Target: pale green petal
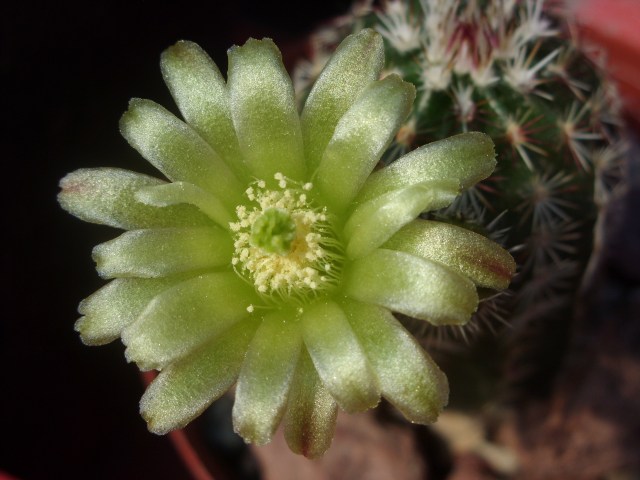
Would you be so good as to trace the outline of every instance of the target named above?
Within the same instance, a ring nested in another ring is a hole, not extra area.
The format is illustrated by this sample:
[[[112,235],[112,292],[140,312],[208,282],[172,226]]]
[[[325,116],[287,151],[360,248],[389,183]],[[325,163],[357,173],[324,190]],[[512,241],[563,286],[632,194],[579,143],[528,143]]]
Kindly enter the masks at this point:
[[[192,206],[184,205],[166,208],[157,208],[139,203],[133,195],[139,188],[166,184],[161,180],[142,174],[115,168],[93,168],[91,169],[80,169],[66,175],[60,182],[61,191],[58,195],[58,200],[61,206],[70,213],[85,221],[129,230],[131,229],[205,225],[209,224],[209,220]]]
[[[218,337],[201,346],[185,357],[173,363],[163,370],[149,386],[142,397],[140,404],[141,415],[147,421],[149,430],[157,434],[165,434],[172,430],[184,427],[230,388],[237,379],[248,345],[258,325],[258,317],[246,319],[235,325]]]
[[[463,228],[441,222],[422,220],[416,220],[400,230],[385,244],[384,248],[401,251],[443,264],[472,280],[477,286],[500,290],[507,288],[515,271],[516,265],[511,255],[497,244],[479,234]]]
[[[351,35],[344,39],[327,63],[310,92],[302,113],[301,122],[308,168],[311,172],[316,169],[340,119],[351,106],[367,85],[377,80],[384,64],[384,49],[382,37],[372,29],[365,29],[355,34]]]
[[[161,67],[164,79],[183,117],[220,156],[239,178],[243,178],[246,174],[241,153],[231,117],[229,105],[229,96],[224,79],[218,68],[208,55],[197,44],[187,41],[180,41],[163,52],[161,59]]]
[[[173,361],[187,354],[199,345],[219,334],[238,321],[248,316],[247,307],[256,303],[254,290],[244,282],[233,272],[225,272],[202,275],[183,282],[163,292],[154,298],[137,320],[122,331],[122,341],[127,347],[125,354],[128,361],[136,362],[142,370],[161,369]]]
[[[120,126],[122,135],[142,156],[172,181],[184,181],[192,183],[213,194],[231,208],[240,203],[243,188],[229,168],[207,143],[190,127],[159,105],[149,100],[131,99],[128,111],[121,117]]]
[[[292,451],[310,458],[318,458],[329,448],[334,434],[337,412],[337,404],[320,379],[306,349],[303,349],[296,370],[289,394],[284,421],[284,433],[287,443]]]
[[[479,132],[471,132],[457,135],[425,145],[412,151],[381,170],[374,172],[367,180],[356,201],[362,202],[399,188],[431,180],[448,179],[454,179],[458,181],[461,187],[465,189],[489,176],[495,167],[496,163],[493,142],[489,136]]]
[[[190,183],[184,182],[174,182],[172,183],[149,187],[142,187],[135,194],[135,198],[140,202],[158,207],[164,207],[172,205],[186,204],[190,204],[196,207],[203,213],[220,226],[228,230],[232,218],[228,210],[219,199],[202,189]]]
[[[315,176],[315,181],[329,206],[336,212],[343,211],[351,202],[377,163],[409,112],[415,97],[415,87],[411,84],[403,81],[399,76],[393,74],[380,81],[372,83],[366,88],[340,120],[327,146]]]
[[[192,228],[172,228],[129,231],[114,239],[96,246],[92,252],[98,273],[104,278],[123,277],[141,277],[145,278],[160,277],[178,273],[221,266],[230,264],[233,246],[228,232],[216,227],[196,227]]]
[[[435,325],[448,324],[465,324],[477,307],[478,299],[475,287],[471,281],[445,266],[434,262],[401,252],[379,249],[370,255],[352,262],[344,272],[344,292],[349,296],[360,301],[376,304],[413,317],[426,320]]]
[[[373,305],[348,301],[342,305],[351,325],[363,348],[380,384],[382,395],[401,411],[409,421],[424,424],[435,422],[439,414],[447,403],[449,390],[446,376],[412,336],[394,317],[387,309]]]
[[[240,147],[250,171],[255,177],[270,181],[277,171],[291,178],[302,179],[305,171],[303,147],[299,118],[295,103],[294,90],[289,76],[284,67],[279,50],[270,39],[259,40],[249,39],[243,47],[233,46],[228,53],[229,60],[228,81],[232,119],[239,139]]]
[[[386,241],[403,226],[415,219],[422,212],[446,207],[454,200],[458,193],[458,184],[454,181],[441,180],[421,183],[393,191],[362,204],[356,208],[344,227],[344,233],[348,241],[346,251],[348,257],[352,259],[359,258],[370,253]]]
[[[379,387],[362,349],[349,325],[345,315],[336,303],[320,301],[305,309],[302,316],[303,338],[306,346],[320,377],[325,385],[342,409],[350,413],[363,411],[374,406],[378,403],[380,394]]]
[[[182,280],[182,276],[156,279],[115,279],[82,301],[78,308],[80,314],[84,315],[75,323],[75,328],[80,334],[83,343],[90,345],[99,345],[108,343],[118,338],[123,328],[134,322],[143,310],[156,295],[178,282]]]
[[[233,418],[234,430],[248,442],[263,445],[270,441],[284,413],[288,392],[302,346],[299,321],[284,311],[271,313],[264,318],[250,345],[241,371],[236,390],[236,397],[233,409]]]

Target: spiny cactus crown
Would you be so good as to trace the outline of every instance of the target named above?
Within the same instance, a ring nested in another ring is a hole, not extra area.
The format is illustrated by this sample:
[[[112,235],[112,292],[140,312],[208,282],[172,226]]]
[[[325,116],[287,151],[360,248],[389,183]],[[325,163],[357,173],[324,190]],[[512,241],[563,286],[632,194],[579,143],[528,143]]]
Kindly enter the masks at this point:
[[[520,312],[544,299],[563,297],[569,301],[588,260],[597,208],[605,203],[619,175],[619,161],[626,150],[620,138],[617,96],[599,69],[580,52],[558,10],[540,1],[471,0],[452,2],[445,0],[389,0],[374,10],[369,2],[358,2],[350,13],[313,35],[311,60],[300,63],[295,78],[300,86],[312,79],[337,41],[349,31],[373,27],[385,38],[386,60],[385,73],[397,73],[417,86],[416,108],[399,131],[383,160],[390,162],[418,144],[462,132],[478,130],[490,134],[497,146],[498,167],[490,178],[472,187],[448,208],[430,216],[478,229],[509,247],[518,260],[520,273],[516,281],[515,310]]]

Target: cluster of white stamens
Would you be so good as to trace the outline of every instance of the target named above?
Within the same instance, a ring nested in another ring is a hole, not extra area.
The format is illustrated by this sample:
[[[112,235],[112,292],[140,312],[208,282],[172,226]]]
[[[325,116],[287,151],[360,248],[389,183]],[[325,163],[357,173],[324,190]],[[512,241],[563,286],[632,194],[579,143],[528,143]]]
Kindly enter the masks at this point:
[[[338,272],[336,264],[340,257],[340,247],[331,230],[325,209],[312,206],[308,193],[314,186],[310,183],[301,184],[287,178],[281,172],[274,175],[277,187],[269,190],[264,180],[257,180],[245,191],[249,204],[236,206],[237,221],[229,224],[235,237],[232,264],[238,273],[252,282],[258,293],[283,298],[305,298],[317,291],[335,285]]]

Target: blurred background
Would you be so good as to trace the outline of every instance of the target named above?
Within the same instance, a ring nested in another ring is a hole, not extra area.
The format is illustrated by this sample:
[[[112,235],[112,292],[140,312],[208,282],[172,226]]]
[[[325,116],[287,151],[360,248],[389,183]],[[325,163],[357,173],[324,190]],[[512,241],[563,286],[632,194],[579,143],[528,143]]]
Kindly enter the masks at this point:
[[[78,302],[101,286],[90,255],[93,246],[114,236],[113,230],[83,223],[60,209],[55,201],[60,177],[80,167],[115,166],[148,173],[155,172],[120,136],[117,123],[131,97],[149,98],[176,112],[158,68],[160,52],[181,38],[198,42],[225,72],[227,47],[251,37],[272,37],[283,51],[289,69],[304,52],[306,36],[323,21],[347,11],[350,1],[294,2],[247,0],[240,2],[182,2],[167,6],[148,1],[114,2],[9,2],[0,8],[0,67],[2,82],[3,141],[2,146],[3,194],[2,303],[8,307],[0,323],[0,480],[4,473],[26,480],[67,478],[114,479],[191,479],[169,439],[150,434],[138,413],[138,401],[143,389],[137,369],[123,361],[123,346],[118,342],[99,348],[84,348],[73,329]],[[621,232],[608,261],[606,282],[617,282],[617,292],[607,305],[632,302],[636,309],[615,313],[635,321],[631,330],[616,330],[615,335],[626,336],[628,350],[637,349],[640,305],[638,266],[640,238],[637,223],[613,226]],[[595,40],[613,45],[612,58],[621,66],[611,70],[624,78],[628,117],[634,131],[638,134],[638,73],[640,42],[637,36],[626,45],[617,44],[615,30],[610,38],[601,29],[590,33]],[[638,218],[639,200],[637,194],[613,218]],[[640,432],[633,430],[625,448],[636,448]],[[638,382],[637,362],[630,364],[629,382]],[[630,424],[637,428],[637,411]]]

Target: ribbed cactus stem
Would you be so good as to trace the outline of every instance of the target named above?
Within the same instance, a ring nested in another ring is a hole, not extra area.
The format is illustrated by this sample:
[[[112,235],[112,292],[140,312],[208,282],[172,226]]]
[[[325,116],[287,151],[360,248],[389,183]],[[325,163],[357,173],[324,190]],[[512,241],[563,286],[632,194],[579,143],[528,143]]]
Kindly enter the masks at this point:
[[[614,185],[618,182],[620,160],[625,155],[615,91],[601,70],[582,54],[558,4],[548,5],[542,0],[507,1],[503,0],[388,0],[374,8],[370,2],[357,2],[357,8],[313,36],[313,55],[310,61],[300,65],[295,76],[301,88],[305,78],[310,78],[341,37],[364,26],[376,28],[385,38],[386,63],[383,75],[397,73],[417,87],[416,105],[384,157],[386,164],[420,144],[463,132],[480,131],[490,134],[496,144],[498,165],[493,175],[464,193],[451,207],[428,216],[476,230],[500,242],[514,254],[520,271],[512,286],[511,297],[487,300],[476,316],[481,320],[502,311],[505,318],[532,317],[532,309],[563,311],[570,309],[591,253],[593,231],[599,208],[605,205]]]

